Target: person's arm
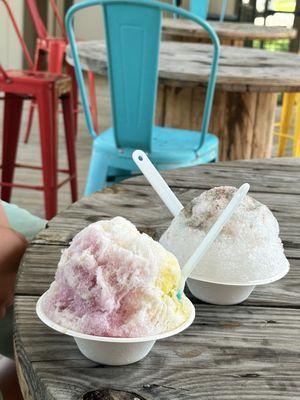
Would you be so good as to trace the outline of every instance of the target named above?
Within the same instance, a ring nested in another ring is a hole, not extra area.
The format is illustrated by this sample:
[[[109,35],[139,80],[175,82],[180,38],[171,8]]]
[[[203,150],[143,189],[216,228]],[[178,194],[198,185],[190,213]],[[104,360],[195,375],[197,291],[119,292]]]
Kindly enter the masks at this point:
[[[0,228],[1,226],[8,227],[9,227],[9,224],[8,219],[6,215],[3,207],[1,203],[1,200],[0,203]]]
[[[5,212],[0,202],[0,318],[4,317],[8,306],[13,303],[14,288],[17,273],[20,261],[26,249],[28,243],[24,236],[10,227]]]
[[[10,228],[1,226],[0,229],[0,318],[4,317],[7,307],[13,303],[13,299],[16,276],[21,259],[27,247],[27,241],[22,235]]]
[[[22,256],[28,244],[27,240],[31,240],[39,231],[45,227],[47,221],[46,221],[34,216],[27,211],[16,206],[16,205],[6,203],[0,200],[0,318],[4,316],[7,306],[12,304],[16,275]]]

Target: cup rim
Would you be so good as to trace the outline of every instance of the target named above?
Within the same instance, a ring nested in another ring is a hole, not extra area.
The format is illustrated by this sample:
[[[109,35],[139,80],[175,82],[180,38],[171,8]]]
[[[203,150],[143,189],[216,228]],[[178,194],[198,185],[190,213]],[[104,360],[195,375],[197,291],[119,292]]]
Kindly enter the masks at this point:
[[[193,322],[195,318],[195,308],[192,302],[184,294],[184,298],[187,302],[190,313],[188,317],[185,322],[176,328],[170,331],[164,332],[160,334],[151,336],[127,338],[109,337],[91,335],[82,333],[63,327],[49,319],[45,313],[42,308],[42,303],[48,291],[48,289],[43,295],[39,297],[36,306],[36,313],[40,320],[46,325],[56,331],[67,335],[75,338],[101,342],[116,343],[137,343],[153,341],[166,338],[177,334],[181,332],[190,326]]]
[[[195,277],[192,273],[191,276],[187,279],[191,279],[202,282],[214,284],[226,286],[255,286],[268,284],[276,281],[281,279],[288,273],[290,269],[290,265],[288,265],[286,269],[284,269],[278,273],[278,274],[271,277],[259,280],[246,282],[224,282],[216,281],[199,277]]]

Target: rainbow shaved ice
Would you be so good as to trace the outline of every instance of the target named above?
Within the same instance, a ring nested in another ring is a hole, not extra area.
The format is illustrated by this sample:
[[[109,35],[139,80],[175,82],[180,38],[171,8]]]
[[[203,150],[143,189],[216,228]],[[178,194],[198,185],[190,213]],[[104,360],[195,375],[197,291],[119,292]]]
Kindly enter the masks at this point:
[[[116,337],[137,337],[150,336],[169,331],[178,327],[185,322],[189,315],[185,297],[180,302],[176,296],[180,279],[180,267],[174,255],[169,252],[161,245],[146,234],[141,234],[131,222],[121,217],[117,217],[110,220],[101,221],[91,224],[76,235],[68,248],[63,251],[58,267],[54,281],[47,292],[43,306],[44,311],[51,320],[64,327],[82,333],[99,336]]]

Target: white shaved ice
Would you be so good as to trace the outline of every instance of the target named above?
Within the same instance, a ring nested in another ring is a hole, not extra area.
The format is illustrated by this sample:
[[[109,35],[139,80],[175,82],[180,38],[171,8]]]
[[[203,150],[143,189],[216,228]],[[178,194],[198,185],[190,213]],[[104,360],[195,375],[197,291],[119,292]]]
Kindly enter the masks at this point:
[[[289,271],[289,262],[285,256],[282,243],[279,237],[279,225],[269,208],[248,195],[247,195],[230,220],[225,226],[216,240],[191,275],[192,278],[215,283],[237,284],[260,283],[279,279]],[[161,237],[160,242],[166,249],[175,254],[182,268],[213,224],[232,198],[237,189],[233,187],[225,186],[214,188],[204,192],[190,202],[172,222],[168,229]]]

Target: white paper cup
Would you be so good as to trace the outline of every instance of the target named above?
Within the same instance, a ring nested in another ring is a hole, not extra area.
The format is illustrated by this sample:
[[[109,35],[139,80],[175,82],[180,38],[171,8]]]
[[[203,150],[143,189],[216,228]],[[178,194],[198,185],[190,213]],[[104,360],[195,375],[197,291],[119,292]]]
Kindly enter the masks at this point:
[[[246,283],[227,283],[208,281],[203,280],[195,277],[187,279],[187,285],[192,294],[198,299],[207,303],[218,305],[233,305],[241,303],[247,299],[257,285],[265,285],[277,281],[287,274],[289,268],[277,275],[264,280],[250,281]]]
[[[247,286],[233,285],[222,284],[206,282],[189,278],[187,281],[188,288],[195,297],[207,303],[218,305],[231,305],[238,304],[242,302],[247,299],[255,287],[254,285]]]
[[[38,316],[42,322],[51,328],[59,332],[73,337],[81,353],[89,359],[97,363],[114,366],[126,365],[129,364],[134,363],[142,359],[149,353],[156,341],[162,339],[173,336],[183,331],[191,325],[195,317],[195,308],[189,299],[185,298],[186,303],[189,310],[189,315],[186,321],[181,325],[175,329],[158,335],[146,337],[134,338],[124,338],[104,337],[84,334],[70,330],[59,325],[49,319],[44,312],[42,306],[44,297],[47,293],[46,291],[39,299],[36,306],[36,311]]]

